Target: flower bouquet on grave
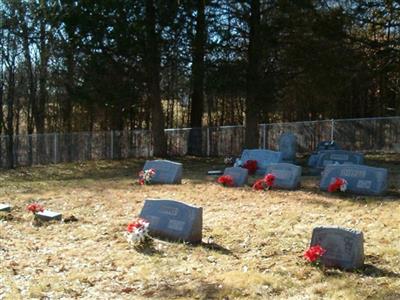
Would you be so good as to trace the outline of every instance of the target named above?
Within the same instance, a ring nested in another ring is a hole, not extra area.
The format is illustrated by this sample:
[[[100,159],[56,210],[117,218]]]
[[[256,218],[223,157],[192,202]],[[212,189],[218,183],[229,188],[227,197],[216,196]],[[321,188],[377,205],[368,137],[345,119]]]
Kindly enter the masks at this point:
[[[242,167],[248,169],[248,173],[249,175],[253,175],[256,171],[258,167],[257,166],[257,161],[255,160],[247,160],[243,165]]]
[[[257,180],[253,185],[253,189],[258,190],[267,190],[271,189],[274,183],[275,179],[275,175],[268,173],[264,178],[260,179]]]
[[[151,184],[152,180],[156,173],[156,170],[154,169],[149,169],[147,170],[143,170],[139,172],[139,183],[140,185]]]
[[[27,205],[26,209],[33,214],[34,217],[32,225],[39,225],[41,224],[40,220],[36,217],[36,214],[39,212],[43,212],[45,210],[44,206],[38,203],[32,203],[28,205]]]
[[[321,262],[321,257],[326,253],[326,249],[325,249],[319,245],[314,245],[316,246],[310,246],[310,248],[304,253],[303,257],[308,261],[314,266],[318,267],[322,267],[323,266]]]
[[[152,239],[149,234],[149,227],[150,223],[146,219],[140,218],[137,219],[129,223],[128,222],[125,235],[129,244],[135,244],[135,246],[143,246],[141,247],[148,245],[152,240]]]
[[[345,179],[337,177],[328,187],[328,192],[332,193],[338,191],[345,192],[347,189],[348,182]]]
[[[222,175],[224,176],[220,176],[217,180],[217,182],[226,187],[233,187],[234,185],[234,181],[232,176],[228,175]]]
[[[234,157],[225,157],[224,160],[224,164],[226,165],[230,165],[228,166],[234,165],[235,161],[236,161]]]

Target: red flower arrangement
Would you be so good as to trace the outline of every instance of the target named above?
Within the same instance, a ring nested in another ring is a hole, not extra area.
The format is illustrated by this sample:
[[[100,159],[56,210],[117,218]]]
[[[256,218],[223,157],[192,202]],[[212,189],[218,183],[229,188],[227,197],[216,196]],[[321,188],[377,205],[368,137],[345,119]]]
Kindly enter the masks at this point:
[[[346,191],[348,182],[344,179],[342,178],[338,178],[338,177],[329,185],[327,191],[333,193],[331,192],[339,191],[339,190],[343,192]]]
[[[34,214],[35,214],[39,212],[43,212],[45,207],[40,204],[36,203],[32,203],[27,206],[27,210],[33,213]]]
[[[266,190],[270,189],[273,185],[275,179],[275,175],[274,175],[270,173],[263,177],[265,178],[259,179],[253,184],[253,189],[258,190]]]
[[[156,170],[152,168],[151,169],[145,170],[140,171],[139,174],[139,180],[138,180],[140,185],[151,184],[152,179],[155,175],[156,174]]]
[[[319,245],[314,245],[316,246],[311,246],[303,255],[305,259],[312,263],[318,263],[320,258],[325,254],[326,250]]]
[[[255,160],[247,160],[242,167],[248,169],[248,173],[249,175],[253,175],[256,171],[258,167],[257,166],[257,161]]]
[[[265,177],[264,179],[268,187],[272,187],[274,183],[276,176],[270,173],[268,173]]]
[[[141,218],[138,218],[138,219],[129,223],[128,224],[126,229],[127,231],[126,236],[129,243],[133,243],[140,242],[138,243],[146,242],[146,241],[149,237],[149,236],[148,232],[150,223],[145,219]]]
[[[224,186],[233,187],[234,185],[234,181],[232,176],[228,175],[222,175],[224,176],[220,176],[217,180],[217,182],[223,185]]]

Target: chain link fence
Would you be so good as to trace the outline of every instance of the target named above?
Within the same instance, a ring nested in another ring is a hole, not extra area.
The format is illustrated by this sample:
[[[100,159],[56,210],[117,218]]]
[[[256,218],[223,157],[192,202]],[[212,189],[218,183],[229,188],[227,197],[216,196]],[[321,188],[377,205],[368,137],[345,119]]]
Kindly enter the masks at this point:
[[[136,130],[132,131],[84,132],[66,134],[58,133],[23,135],[15,135],[11,140],[9,136],[0,136],[0,167],[5,168],[43,164],[91,160],[135,158],[142,157],[152,157],[153,153],[152,144],[152,136],[150,130]],[[298,153],[308,153],[314,150],[319,142],[325,140],[334,140],[345,149],[355,151],[372,152],[395,152],[400,153],[400,117],[389,117],[385,118],[347,119],[284,123],[260,124],[259,129],[259,148],[278,150],[279,136],[287,131],[297,135]],[[243,148],[245,130],[243,126],[223,126],[219,127],[170,129],[165,129],[169,156],[186,156],[189,152],[190,135],[196,131],[197,154],[205,156],[220,156],[239,155]]]

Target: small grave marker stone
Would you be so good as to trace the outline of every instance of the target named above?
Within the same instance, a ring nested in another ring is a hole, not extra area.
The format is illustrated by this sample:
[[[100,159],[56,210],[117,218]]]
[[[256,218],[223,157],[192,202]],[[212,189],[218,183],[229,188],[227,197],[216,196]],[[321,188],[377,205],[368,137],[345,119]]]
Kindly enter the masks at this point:
[[[35,217],[43,221],[47,221],[56,220],[61,221],[62,217],[62,214],[57,212],[55,212],[48,210],[44,210],[43,212],[39,212],[35,213]]]
[[[244,168],[238,167],[228,167],[230,168],[225,168],[224,173],[223,175],[227,175],[232,176],[234,183],[236,187],[241,187],[247,184],[248,176],[248,170]]]
[[[283,134],[282,134],[279,140],[279,151],[282,152],[282,160],[286,162],[294,162],[296,157],[297,147],[297,138],[294,134],[290,133],[285,133]]]
[[[0,204],[0,212],[10,212],[12,208],[11,205],[7,204]]]
[[[256,160],[258,169],[257,168],[256,174],[264,174],[266,170],[266,168],[269,164],[282,162],[282,152],[272,151],[273,150],[257,149],[246,149],[242,151],[241,159],[240,159],[243,164],[247,162],[245,161],[252,160]]]
[[[315,167],[318,160],[318,155],[321,151],[332,150],[342,150],[342,149],[339,144],[338,144],[334,141],[323,141],[319,143],[318,144],[315,151],[312,153],[308,161],[308,166],[313,167]]]
[[[328,165],[323,172],[320,184],[321,190],[327,190],[329,185],[334,181],[336,177],[343,178],[348,182],[347,186],[347,190],[356,194],[375,195],[382,195],[386,190],[387,186],[388,170],[383,168],[378,168],[362,165]]]
[[[154,169],[156,170],[156,173],[152,179],[152,183],[176,184],[180,184],[181,183],[183,168],[182,164],[175,162],[167,160],[153,160],[151,161],[146,161],[145,166],[144,164],[143,170]]]
[[[218,176],[223,174],[223,171],[221,170],[211,170],[207,172],[207,175],[214,176]]]
[[[288,189],[294,189],[300,186],[300,180],[302,169],[301,167],[293,164],[285,163],[278,163],[276,164],[272,164],[268,166],[267,165],[266,174],[269,173],[275,175],[275,178],[273,186],[276,187]]]
[[[349,151],[341,150],[327,150],[323,151],[320,151],[318,155],[317,160],[315,167],[318,169],[324,169],[327,165],[334,164],[363,164],[364,160],[364,156],[362,153],[358,153]]]
[[[355,230],[337,227],[317,227],[313,229],[311,242],[311,246],[319,245],[325,249],[326,249],[326,253],[321,258],[321,262],[328,267],[338,267],[344,269],[355,269],[363,266],[364,262],[363,233]]]
[[[166,200],[146,199],[140,215],[141,218],[145,218],[150,222],[149,229],[149,233],[152,235],[176,241],[184,241],[194,243],[201,242],[202,238],[202,208],[186,204],[185,203],[173,200]]]

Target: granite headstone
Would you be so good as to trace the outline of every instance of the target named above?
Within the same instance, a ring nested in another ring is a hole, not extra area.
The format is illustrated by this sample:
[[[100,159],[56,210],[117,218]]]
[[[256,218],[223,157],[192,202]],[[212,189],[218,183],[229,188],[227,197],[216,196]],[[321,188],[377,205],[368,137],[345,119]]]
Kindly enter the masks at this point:
[[[242,151],[241,159],[240,159],[243,164],[247,162],[245,161],[252,160],[256,160],[258,169],[257,168],[256,174],[264,174],[266,170],[266,168],[269,164],[282,162],[282,152],[275,151],[262,149],[246,149]]]
[[[0,212],[10,212],[12,208],[10,204],[0,204]]]
[[[300,186],[300,180],[302,169],[301,167],[293,164],[285,163],[278,163],[276,164],[271,164],[267,166],[266,173],[272,173],[275,177],[273,187],[288,189],[294,189]]]
[[[321,258],[322,264],[328,267],[336,267],[348,270],[362,267],[364,263],[363,233],[355,230],[337,227],[317,227],[313,229],[311,242],[311,246],[319,245],[325,249],[326,253]]]
[[[145,166],[144,164],[143,170],[155,169],[156,173],[152,179],[152,183],[176,184],[180,184],[181,183],[183,168],[182,164],[180,163],[167,160],[154,160],[150,161],[146,161]]]
[[[359,165],[364,163],[364,155],[361,153],[354,152],[342,150],[327,150],[323,151],[320,151],[318,155],[316,165],[315,163],[315,168],[323,170],[327,165],[334,164],[355,164]]]
[[[202,242],[202,208],[186,204],[185,203],[173,200],[166,200],[146,199],[139,217],[146,219],[150,222],[149,228],[149,232],[151,235],[175,241],[182,241],[194,243]]]
[[[228,167],[230,168],[225,168],[224,173],[223,175],[227,175],[232,176],[234,183],[234,184],[236,187],[240,187],[244,186],[247,182],[248,178],[248,171],[246,168],[236,167]]]
[[[286,162],[294,162],[296,158],[297,146],[297,138],[294,134],[290,133],[285,133],[280,136],[279,143],[279,151],[282,152],[282,160]]]
[[[381,195],[387,190],[388,170],[383,168],[379,168],[362,165],[327,165],[325,169],[322,173],[322,177],[320,183],[321,190],[327,190],[329,185],[337,178],[343,178],[348,182],[347,186],[347,190],[356,194],[375,195]]]
[[[334,141],[323,141],[319,143],[318,144],[314,152],[313,152],[309,158],[308,162],[308,166],[312,167],[316,167],[315,166],[318,160],[318,156],[319,152],[327,150],[342,150],[342,149],[339,144],[338,144]]]
[[[48,210],[44,210],[43,212],[39,212],[35,213],[35,217],[43,221],[49,221],[54,220],[61,221],[62,217],[62,214],[60,213]]]

